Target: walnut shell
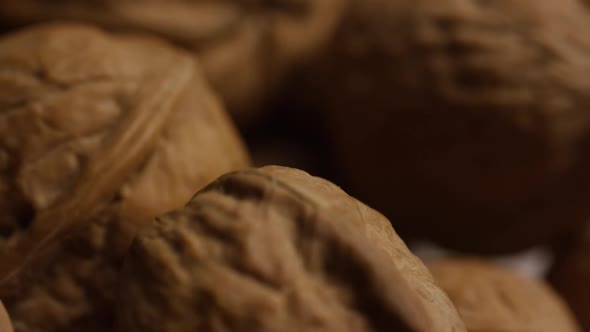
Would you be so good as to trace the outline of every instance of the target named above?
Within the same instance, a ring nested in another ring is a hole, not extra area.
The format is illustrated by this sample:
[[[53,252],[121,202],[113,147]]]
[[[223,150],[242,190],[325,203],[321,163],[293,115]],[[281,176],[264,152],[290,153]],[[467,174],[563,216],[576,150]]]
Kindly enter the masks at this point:
[[[0,278],[6,283],[0,292],[18,332],[84,331],[103,330],[112,322],[113,290],[122,259],[137,229],[157,215],[183,205],[195,191],[221,174],[248,165],[248,158],[243,145],[230,121],[206,83],[194,58],[155,39],[109,35],[92,27],[76,25],[46,25],[23,30],[0,40],[0,199],[2,238],[0,242]],[[13,273],[24,265],[28,265],[17,277]]]
[[[139,31],[155,33],[197,52],[207,74],[214,88],[221,94],[229,109],[241,123],[249,123],[260,108],[256,107],[283,73],[292,65],[310,55],[328,39],[340,16],[345,0],[324,0],[320,1],[306,0],[236,0],[214,1],[158,0],[111,1],[69,0],[56,2],[52,0],[25,0],[16,2],[0,2],[0,17],[7,22],[22,23],[58,19],[66,19],[93,23],[113,29]]]
[[[448,298],[435,284],[431,276],[419,259],[414,257],[383,216],[347,195],[332,183],[298,170],[275,166],[234,172],[224,176],[198,193],[184,208],[160,217],[136,239],[126,259],[121,282],[118,315],[119,331],[132,332],[234,331],[464,331],[464,327]]]
[[[327,54],[312,66],[312,83],[326,105],[331,133],[338,150],[340,164],[350,180],[349,190],[397,221],[396,228],[403,236],[425,237],[447,247],[480,253],[507,253],[550,242],[590,214],[590,197],[590,114],[590,35],[579,32],[590,29],[588,10],[579,0],[503,0],[480,1],[466,0],[361,0],[352,2]]]
[[[9,317],[3,304],[0,301],[0,332],[12,332],[14,331]]]
[[[553,290],[542,281],[529,279],[490,263],[475,259],[464,258],[460,259],[446,259],[426,264],[440,286],[448,295],[455,305],[469,332],[559,332],[581,331],[569,309]]]
[[[590,224],[580,233],[577,239],[571,241],[568,247],[557,253],[556,261],[550,272],[549,279],[554,287],[564,298],[569,304],[585,331],[590,331],[590,288],[588,284],[590,280]]]

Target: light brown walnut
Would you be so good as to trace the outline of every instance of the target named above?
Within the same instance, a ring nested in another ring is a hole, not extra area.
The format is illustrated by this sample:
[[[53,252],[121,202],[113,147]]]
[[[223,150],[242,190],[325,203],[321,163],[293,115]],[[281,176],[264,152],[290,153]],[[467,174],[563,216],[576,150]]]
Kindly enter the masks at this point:
[[[529,279],[485,261],[468,258],[446,259],[426,264],[441,288],[446,292],[455,305],[469,332],[577,332],[581,331],[570,310],[562,299],[546,284],[542,281]]]
[[[590,215],[590,153],[590,60],[590,35],[582,32],[590,29],[590,13],[580,0],[552,1],[548,0],[351,0],[351,5],[327,53],[310,68],[310,84],[324,104],[339,164],[348,180],[347,189],[396,221],[396,229],[405,237],[424,237],[450,248],[482,253],[510,253],[554,241]]]
[[[0,19],[17,24],[59,19],[87,22],[118,30],[154,33],[196,52],[213,86],[221,95],[228,108],[240,123],[251,123],[260,109],[260,103],[270,94],[282,75],[292,66],[303,61],[323,45],[331,34],[342,11],[345,0],[162,0],[107,1],[77,0],[55,1],[49,0],[0,1]]]
[[[223,176],[202,190],[183,208],[157,218],[154,223],[137,237],[126,259],[121,281],[118,314],[118,331],[134,332],[245,331],[342,331],[358,332],[369,331],[466,331],[448,297],[437,287],[426,267],[412,254],[395,232],[386,218],[348,195],[332,183],[291,168],[272,166],[234,172]]]
[[[155,216],[183,205],[195,191],[221,174],[248,165],[248,156],[241,141],[218,100],[210,90],[198,65],[191,56],[155,39],[122,35],[110,35],[92,27],[77,25],[43,25],[26,29],[0,39],[0,210],[0,278],[3,283],[0,296],[7,306],[17,332],[92,331],[110,331],[113,311],[113,291],[122,259],[137,229]]]

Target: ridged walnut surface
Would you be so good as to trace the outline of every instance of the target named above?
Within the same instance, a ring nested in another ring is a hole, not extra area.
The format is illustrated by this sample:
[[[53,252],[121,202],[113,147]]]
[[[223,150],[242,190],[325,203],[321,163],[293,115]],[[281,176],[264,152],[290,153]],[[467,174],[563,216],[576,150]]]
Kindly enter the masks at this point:
[[[590,223],[584,231],[578,233],[575,240],[570,241],[564,249],[557,253],[555,265],[551,270],[549,279],[557,291],[562,295],[574,312],[585,331],[590,331]]]
[[[193,58],[158,41],[136,37],[108,35],[94,28],[75,25],[48,25],[30,28],[0,39],[0,207],[1,211],[0,276],[5,279],[0,295],[11,315],[17,332],[33,332],[109,330],[114,305],[112,295],[121,261],[137,228],[155,216],[183,205],[195,191],[221,174],[249,164],[244,148],[228,118],[204,81],[203,76]],[[17,277],[12,274],[23,265],[27,265]]]
[[[340,158],[339,163],[350,181],[349,190],[396,221],[396,228],[401,235],[423,236],[451,248],[490,253],[508,253],[551,241],[590,215],[590,92],[590,34],[580,32],[590,30],[589,9],[577,0],[353,0],[328,53],[311,71],[313,87],[325,101],[331,133]]]
[[[447,259],[436,261],[427,265],[439,285],[448,295],[455,305],[469,332],[582,332],[569,309],[558,295],[542,281],[528,279],[487,262],[471,259]]]
[[[266,167],[235,172],[224,176],[198,193],[184,208],[157,218],[153,225],[136,239],[127,257],[120,287],[118,331],[134,332],[245,331],[355,331],[465,331],[463,325],[448,298],[435,284],[431,276],[419,259],[412,255],[384,217],[348,195],[331,183],[298,170],[280,167]]]
[[[79,0],[54,1],[50,0],[20,0],[16,1],[0,1],[0,16],[5,22],[22,23],[59,19],[73,20],[93,23],[113,29],[138,31],[154,33],[196,51],[213,86],[220,93],[232,112],[240,120],[247,122],[256,110],[257,103],[269,93],[276,80],[292,65],[301,61],[322,46],[332,32],[342,11],[344,0],[188,0],[150,0],[128,1],[115,0],[107,1]]]

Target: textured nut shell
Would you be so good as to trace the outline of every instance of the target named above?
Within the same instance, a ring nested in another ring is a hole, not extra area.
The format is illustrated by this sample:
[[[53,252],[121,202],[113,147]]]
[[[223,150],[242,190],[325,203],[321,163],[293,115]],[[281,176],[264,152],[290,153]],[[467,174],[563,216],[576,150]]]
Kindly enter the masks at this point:
[[[526,278],[486,262],[473,259],[447,259],[426,264],[439,284],[449,296],[455,305],[469,332],[559,332],[581,331],[567,306],[547,285],[540,281]]]
[[[407,248],[384,217],[347,195],[333,184],[300,171],[282,167],[267,167],[235,172],[224,176],[197,194],[186,207],[158,218],[153,225],[136,239],[126,260],[119,301],[119,331],[281,331],[464,331],[464,327],[448,298],[435,284],[427,269]]]
[[[558,253],[555,264],[550,273],[549,279],[554,287],[563,297],[568,303],[574,313],[585,331],[590,331],[590,289],[589,285],[590,277],[590,225],[588,225],[584,231],[579,234],[580,236],[576,241],[572,241],[571,245],[566,249]]]
[[[197,52],[213,85],[239,120],[247,121],[258,108],[254,107],[269,91],[274,82],[291,65],[310,55],[325,42],[333,30],[342,10],[345,0],[326,0],[250,1],[236,0],[214,1],[149,0],[135,1],[108,1],[74,0],[57,2],[50,0],[25,0],[17,2],[0,2],[0,17],[5,20],[21,23],[55,19],[68,19],[94,23],[111,28],[155,33]]]
[[[396,219],[396,229],[403,235],[425,236],[452,248],[491,253],[510,252],[551,241],[569,227],[586,218],[590,207],[590,156],[587,152],[590,146],[590,35],[578,32],[590,29],[590,16],[579,0],[554,1],[548,0],[475,1],[471,0],[368,0],[353,1],[328,54],[313,67],[312,76],[331,116],[329,123],[340,157],[340,163],[350,179],[350,192]]]
[[[0,301],[0,332],[12,332],[14,331],[9,317],[3,304]]]
[[[6,281],[0,295],[5,301],[17,331],[80,331],[103,330],[112,323],[113,293],[121,261],[137,228],[155,216],[183,205],[195,191],[221,174],[248,164],[246,152],[233,127],[204,81],[203,76],[191,57],[158,41],[142,38],[107,35],[95,28],[73,25],[49,25],[24,30],[0,41],[0,149],[5,157],[0,180],[0,201],[5,212],[0,219],[7,231],[1,244],[0,271],[4,278],[30,258],[35,258],[21,274]],[[30,221],[21,218],[32,216]]]

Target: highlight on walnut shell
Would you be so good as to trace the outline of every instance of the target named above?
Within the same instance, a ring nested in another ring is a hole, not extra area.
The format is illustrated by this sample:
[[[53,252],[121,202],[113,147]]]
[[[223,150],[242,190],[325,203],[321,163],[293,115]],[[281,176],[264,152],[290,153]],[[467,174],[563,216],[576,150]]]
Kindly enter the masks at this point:
[[[346,0],[331,0],[243,1],[239,0],[219,1],[154,1],[150,0],[134,1],[109,1],[73,0],[56,2],[51,0],[21,0],[17,2],[0,2],[0,17],[3,21],[18,24],[48,20],[63,19],[94,23],[110,29],[154,33],[197,52],[207,74],[214,88],[221,94],[229,109],[239,122],[248,124],[253,121],[261,107],[257,107],[289,68],[312,54],[324,44],[334,29]]]
[[[356,331],[466,331],[448,298],[436,285],[425,266],[408,249],[395,232],[386,218],[348,195],[332,183],[291,168],[272,166],[234,172],[223,176],[196,194],[185,207],[159,217],[136,238],[126,259],[121,279],[118,306],[118,331],[166,332],[171,331]]]
[[[2,302],[0,302],[0,332],[14,332],[10,319]]]
[[[580,0],[551,1],[547,0],[472,1],[468,0],[353,0],[327,53],[312,66],[309,75],[316,97],[323,100],[328,119],[327,123],[342,169],[348,180],[347,188],[361,199],[396,220],[396,228],[402,236],[427,238],[449,248],[482,253],[510,253],[553,241],[590,215],[590,153],[590,61],[590,35],[579,32],[590,29],[590,13]]]
[[[576,239],[572,240],[565,248],[561,248],[556,254],[555,264],[552,268],[549,275],[549,280],[554,287],[567,302],[585,331],[590,331],[590,288],[588,283],[590,279],[590,224],[588,224],[583,231],[578,234]]]
[[[502,268],[492,263],[472,258],[449,258],[426,263],[439,285],[448,295],[456,307],[469,332],[577,332],[581,331],[570,310],[559,296],[547,285],[543,281],[530,279]]]
[[[208,86],[200,69],[193,57],[158,40],[127,35],[111,35],[92,27],[80,25],[41,25],[23,30],[0,39],[0,215],[1,234],[0,249],[0,297],[5,303],[18,332],[87,331],[109,329],[113,313],[113,291],[122,259],[137,229],[157,215],[183,205],[195,191],[222,174],[249,165],[247,153],[232,124]]]

